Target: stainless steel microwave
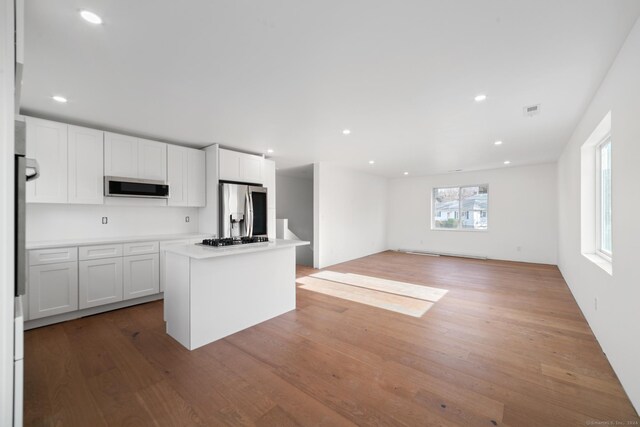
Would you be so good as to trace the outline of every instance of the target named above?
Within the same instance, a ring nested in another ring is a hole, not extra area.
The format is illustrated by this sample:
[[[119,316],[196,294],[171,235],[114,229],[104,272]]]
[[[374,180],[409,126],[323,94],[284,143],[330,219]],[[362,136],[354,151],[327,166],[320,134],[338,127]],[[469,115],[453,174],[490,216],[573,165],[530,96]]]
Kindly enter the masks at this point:
[[[169,198],[169,185],[161,181],[138,179],[120,177],[106,176],[104,179],[104,195],[111,197],[125,197],[148,198],[154,198],[165,199]]]

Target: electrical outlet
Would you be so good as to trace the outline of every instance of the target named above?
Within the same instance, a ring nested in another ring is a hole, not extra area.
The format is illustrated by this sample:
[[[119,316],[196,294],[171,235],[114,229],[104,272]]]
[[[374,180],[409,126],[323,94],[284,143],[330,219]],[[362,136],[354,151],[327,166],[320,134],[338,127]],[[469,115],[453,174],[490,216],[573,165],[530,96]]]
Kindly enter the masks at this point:
[[[516,249],[519,253],[520,252],[522,248],[521,246],[517,246]]]
[[[188,223],[190,222],[190,217],[188,216],[185,217],[185,222]]]
[[[108,224],[108,217],[102,217],[102,224]]]
[[[596,296],[594,299],[594,306],[596,312],[598,309],[598,299]]]

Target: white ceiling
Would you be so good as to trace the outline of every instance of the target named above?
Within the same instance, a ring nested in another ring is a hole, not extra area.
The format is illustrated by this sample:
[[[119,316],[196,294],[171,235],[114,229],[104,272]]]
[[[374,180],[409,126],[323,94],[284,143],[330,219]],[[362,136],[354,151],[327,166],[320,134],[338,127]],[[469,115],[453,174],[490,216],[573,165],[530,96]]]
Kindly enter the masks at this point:
[[[215,143],[255,152],[275,149],[273,156],[282,168],[326,160],[392,177],[438,173],[456,169],[502,168],[504,159],[515,165],[555,161],[639,14],[640,1],[634,0],[428,0],[405,1],[359,0],[162,1],[152,0],[27,0],[26,5],[26,39],[22,111],[199,147]],[[78,16],[81,9],[93,10],[105,20],[102,26],[89,25]],[[525,105],[541,103],[541,115],[525,119],[522,109]],[[53,94],[62,94],[70,100],[64,105],[51,100]],[[489,95],[484,103],[475,103],[472,98],[480,92]],[[348,137],[341,134],[344,127],[353,131]],[[497,138],[505,142],[498,148],[492,144]]]

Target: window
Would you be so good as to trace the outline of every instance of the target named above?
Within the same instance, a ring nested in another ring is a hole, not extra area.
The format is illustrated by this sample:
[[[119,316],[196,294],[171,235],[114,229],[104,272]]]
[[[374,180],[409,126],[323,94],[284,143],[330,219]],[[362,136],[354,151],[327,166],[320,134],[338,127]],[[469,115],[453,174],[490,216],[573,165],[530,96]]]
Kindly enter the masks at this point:
[[[596,147],[596,172],[597,176],[596,185],[596,250],[599,255],[610,261],[612,257],[611,208],[611,139],[609,135]]]
[[[613,276],[612,251],[612,159],[611,112],[608,112],[581,147],[580,213],[580,241],[581,251],[584,257],[609,274]]]
[[[433,199],[432,212],[433,212],[432,225],[432,229],[455,230],[487,230],[487,223],[488,185],[480,185],[456,187],[433,188]]]

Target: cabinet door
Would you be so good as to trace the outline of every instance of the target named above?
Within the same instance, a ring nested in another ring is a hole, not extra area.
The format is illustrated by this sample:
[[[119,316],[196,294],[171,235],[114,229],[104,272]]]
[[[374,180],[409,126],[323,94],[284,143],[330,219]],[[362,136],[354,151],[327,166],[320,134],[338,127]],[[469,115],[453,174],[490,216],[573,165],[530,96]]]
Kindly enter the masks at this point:
[[[276,182],[275,163],[273,160],[265,159],[263,161],[263,185],[268,189],[267,198],[267,205],[269,209],[276,209]]]
[[[104,153],[103,144],[104,132],[92,129],[74,126],[70,125],[68,129],[68,202],[82,204],[103,204],[103,177]]]
[[[205,152],[201,150],[188,149],[188,206],[199,207],[204,207],[206,204],[206,194],[205,189],[206,183],[205,160]]]
[[[153,294],[159,293],[159,254],[143,255],[124,257],[124,280],[123,284],[124,294],[124,300],[131,299]]]
[[[115,302],[122,301],[123,297],[123,258],[109,258],[96,260],[80,261],[79,266],[79,308],[82,309]]]
[[[138,166],[139,178],[142,179],[156,180],[165,182],[167,178],[167,144],[149,140],[142,139],[138,139]]]
[[[29,319],[35,319],[73,311],[78,309],[78,264],[76,261],[63,263],[33,266],[29,268],[29,279],[27,292],[29,304]]]
[[[168,206],[186,206],[188,202],[188,149],[173,145],[168,145],[168,180],[170,195],[168,202]]]
[[[241,181],[240,166],[240,158],[242,154],[237,152],[224,149],[219,149],[219,179],[223,180],[234,181]]]
[[[258,156],[245,154],[241,154],[240,161],[241,159],[240,166],[241,181],[251,183],[263,184],[263,176],[262,172],[263,162],[263,158]]]
[[[106,132],[104,133],[104,172],[105,176],[110,176],[134,178],[138,178],[138,138]]]
[[[67,203],[67,167],[68,163],[67,154],[68,148],[67,139],[68,125],[64,124],[30,117],[26,117],[26,157],[36,159],[40,168],[40,177],[33,181],[28,182],[26,186],[26,201],[40,203]]]

